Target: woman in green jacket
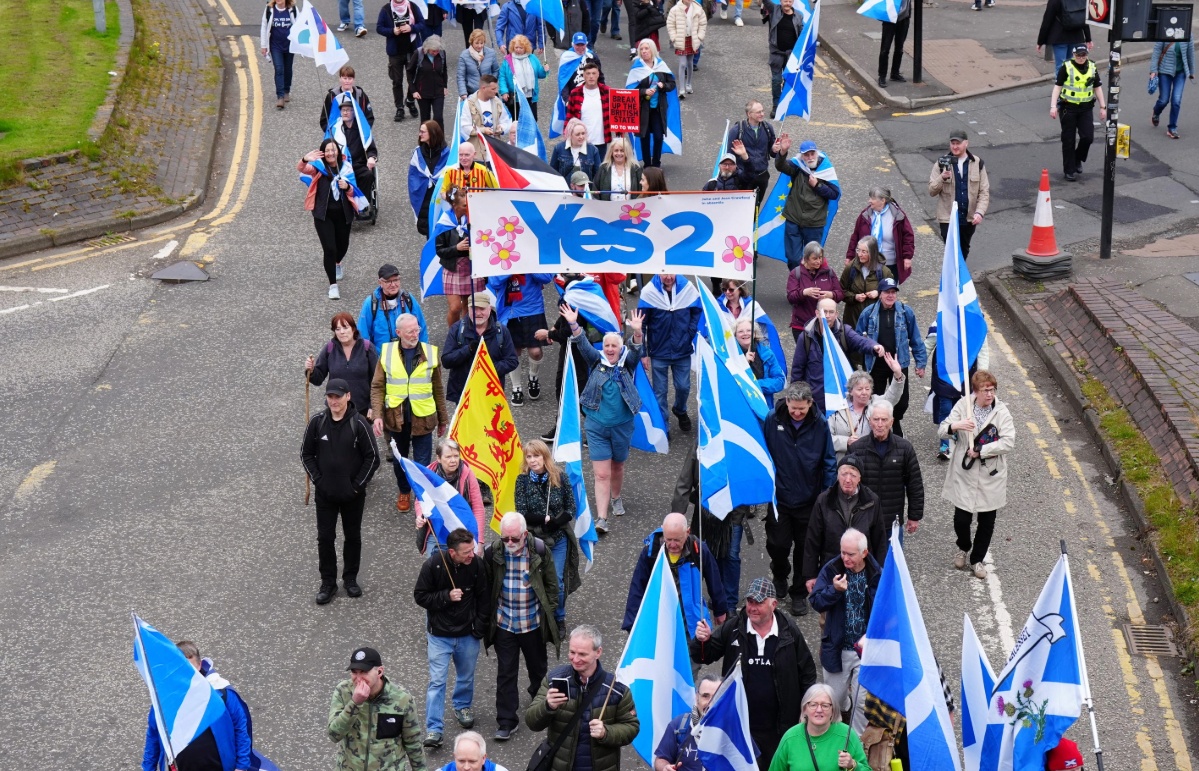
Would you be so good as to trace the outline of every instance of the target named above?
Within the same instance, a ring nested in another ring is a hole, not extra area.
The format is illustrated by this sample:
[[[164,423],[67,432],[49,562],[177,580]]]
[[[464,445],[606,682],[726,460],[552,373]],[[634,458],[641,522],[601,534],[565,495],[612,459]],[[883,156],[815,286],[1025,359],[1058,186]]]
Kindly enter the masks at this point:
[[[865,771],[869,768],[868,760],[858,737],[847,724],[841,722],[841,715],[834,702],[832,689],[827,685],[818,683],[810,687],[804,696],[801,705],[801,722],[787,731],[782,738],[768,771],[831,771],[838,768],[850,771],[860,768]]]

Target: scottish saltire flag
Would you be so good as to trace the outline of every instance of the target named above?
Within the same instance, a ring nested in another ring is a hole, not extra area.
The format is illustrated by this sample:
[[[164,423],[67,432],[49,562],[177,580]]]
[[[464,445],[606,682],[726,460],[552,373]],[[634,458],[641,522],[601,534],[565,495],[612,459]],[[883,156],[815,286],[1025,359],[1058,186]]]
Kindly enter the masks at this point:
[[[681,119],[681,111],[677,88],[665,93],[667,105],[665,133],[663,140],[663,153],[681,155],[683,150],[683,125]],[[671,69],[659,57],[651,67],[637,56],[632,65],[626,83],[626,88],[634,88],[638,82],[649,76],[651,72],[673,76]],[[640,142],[630,142],[638,159],[640,160]]]
[[[755,302],[752,296],[742,298],[742,308],[752,308],[755,322],[763,328],[772,349],[777,357],[783,357],[783,351],[780,338],[777,329],[765,310],[762,304]],[[735,329],[736,321],[728,311],[727,304],[723,295],[716,298],[721,310],[725,312],[730,325]]]
[[[707,285],[698,280],[700,305],[703,311],[703,318],[699,327],[700,337],[706,336],[716,356],[728,369],[737,384],[758,421],[765,420],[771,408],[757,384],[756,379],[740,345],[735,340],[733,327],[727,313],[721,310]],[[642,298],[650,287],[642,289]]]
[[[408,192],[411,206],[414,213],[414,217],[419,218],[420,210],[426,194],[434,184],[445,167],[449,152],[449,147],[445,148],[433,168],[429,167],[418,145],[414,150],[410,160],[408,180]]]
[[[764,200],[758,215],[758,232],[757,253],[786,263],[784,239],[785,222],[782,213],[792,185],[792,178],[785,174],[779,174],[768,195]],[[822,152],[818,152],[816,168],[808,171],[817,178],[835,186],[840,190],[839,178],[831,160]],[[840,196],[829,201],[825,225],[821,241],[822,246],[827,239],[833,221],[839,208]],[[794,157],[790,161],[799,167],[802,162],[802,158]],[[805,171],[801,171],[799,179],[802,184]]]
[[[894,526],[891,533],[890,554],[884,565],[866,632],[859,677],[860,685],[892,709],[905,717],[908,734],[908,746],[911,768],[923,771],[961,771],[956,740],[941,684],[938,667],[928,637],[898,534],[898,527]]]
[[[805,24],[798,40],[793,48],[783,71],[783,88],[774,116],[775,120],[782,121],[789,115],[795,115],[810,122],[820,11],[820,4],[816,3],[810,18]]]
[[[565,127],[566,117],[566,104],[562,96],[563,92],[576,72],[579,65],[578,63],[582,56],[571,48],[561,53],[557,74],[557,93],[551,117],[549,138],[552,139],[562,135]],[[590,47],[586,51],[591,52]]]
[[[453,0],[432,0],[432,6],[441,9],[451,24],[455,23],[455,9]],[[424,0],[411,0],[420,10],[424,19],[429,19],[429,4]],[[492,15],[498,13],[497,9]]]
[[[751,737],[748,710],[748,700],[744,686],[740,660],[717,689],[707,711],[691,731],[702,766],[707,771],[758,771],[756,759],[759,753]]]
[[[980,771],[1019,771],[1044,768],[1044,754],[1057,745],[1065,732],[1079,716],[1089,693],[1067,555],[1061,554],[1041,593],[991,694],[989,715],[991,722],[986,731],[980,758]]]
[[[526,12],[543,20],[548,25],[552,26],[558,30],[560,35],[565,35],[565,19],[564,6],[562,0],[526,0],[524,5]]]
[[[451,531],[464,527],[478,540],[480,536],[477,522],[469,503],[460,495],[455,486],[421,464],[416,463],[400,454],[393,438],[390,443],[393,455],[402,468],[411,486],[412,492],[420,502],[423,514],[432,528],[435,538],[439,544],[445,544]]]
[[[831,331],[827,319],[821,316],[820,321],[823,328],[823,360],[826,419],[841,410],[848,408],[847,380],[854,371]]]
[[[719,174],[719,165],[723,156],[729,152],[729,144],[728,139],[730,124],[730,120],[726,118],[726,126],[721,139],[715,159],[711,175],[711,179],[716,179]]]
[[[340,107],[343,102],[348,101],[352,104],[354,112],[354,126],[351,130],[357,131],[364,151],[369,153],[374,147],[372,129],[361,106],[353,96],[351,92],[342,92],[335,99],[338,110],[336,119],[329,122],[325,134],[325,138],[333,138],[348,156],[344,122],[340,115]]]
[[[700,294],[693,284],[684,276],[678,274],[673,292],[668,296],[661,283],[661,276],[655,275],[651,281],[642,288],[637,308],[653,308],[665,311],[673,311],[700,305]]]
[[[662,413],[649,377],[642,366],[637,366],[634,371],[634,383],[641,401],[641,409],[634,417],[634,432],[630,444],[635,448],[644,452],[667,454],[669,450],[666,421]]]
[[[350,187],[347,191],[339,191],[339,195],[344,194],[349,196],[349,200],[356,211],[363,211],[369,207],[369,200],[357,186],[354,172],[348,156],[343,156],[343,161],[340,171],[336,174],[330,174],[324,162],[319,159],[308,161],[319,173],[332,177],[331,185],[337,185],[337,179],[345,179]],[[312,184],[314,176],[301,172],[299,176],[300,182],[307,187]]]
[[[678,593],[670,571],[665,549],[661,549],[646,587],[642,602],[630,632],[615,677],[630,688],[640,721],[640,730],[632,745],[646,763],[652,765],[654,751],[672,718],[694,708],[695,692],[688,649],[688,636],[685,627]]]
[[[961,666],[961,696],[962,740],[964,756],[964,771],[978,771],[983,741],[991,714],[989,704],[996,677],[975,632],[969,614],[964,614],[964,621]]]
[[[438,217],[431,223],[430,237],[421,250],[420,261],[421,301],[429,297],[445,294],[442,267],[436,253],[436,237],[442,233],[458,227],[458,222],[452,209],[447,206],[431,206],[430,211]]]
[[[211,727],[225,771],[232,771],[236,762],[232,725],[222,698],[209,682],[187,659],[174,642],[134,614],[133,660],[136,669],[147,686],[158,732],[168,764],[173,767],[177,755],[199,736]]]
[[[700,466],[700,489],[703,495],[702,504],[722,521],[735,506],[775,502],[775,467],[767,451],[760,421],[754,413],[726,363],[719,360],[707,339],[701,336],[697,342],[699,357],[699,431],[698,458]]]
[[[899,12],[904,0],[864,0],[857,10],[860,15],[883,22],[893,23],[897,21]]]
[[[972,279],[960,247],[958,204],[954,202],[950,215],[941,274],[937,318],[938,340],[938,376],[964,393],[969,377],[970,363],[976,359],[985,342],[988,329]]]
[[[310,0],[306,0],[289,34],[289,52],[314,59],[315,66],[324,66],[329,74],[335,75],[341,66],[347,63],[349,59],[348,54],[338,41]]]
[[[564,301],[579,311],[586,321],[604,334],[622,331],[622,325],[615,315],[601,286],[590,276],[572,282],[564,289],[554,283]]]
[[[563,352],[564,360],[561,395],[553,452],[553,458],[563,467],[571,484],[576,504],[574,531],[586,563],[585,570],[590,570],[594,559],[594,548],[598,538],[589,504],[581,460],[582,432],[581,428],[578,383],[574,360],[570,347],[574,343],[568,342],[567,349]]]
[[[516,146],[539,157],[541,161],[546,161],[545,143],[527,98],[520,87],[514,89],[519,103],[519,114],[517,121]]]

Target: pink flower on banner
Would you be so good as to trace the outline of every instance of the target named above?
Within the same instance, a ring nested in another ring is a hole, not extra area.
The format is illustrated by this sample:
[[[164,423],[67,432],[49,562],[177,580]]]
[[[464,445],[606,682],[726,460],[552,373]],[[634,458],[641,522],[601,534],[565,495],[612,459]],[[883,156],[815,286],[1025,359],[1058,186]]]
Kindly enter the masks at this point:
[[[515,262],[520,259],[520,254],[514,250],[515,245],[512,240],[502,244],[497,241],[491,245],[493,255],[490,259],[490,264],[495,265],[499,265],[505,270],[509,270]]]
[[[496,237],[506,236],[511,240],[514,236],[524,232],[524,228],[520,226],[520,221],[518,217],[510,217],[512,218],[501,217],[499,220]]]
[[[481,230],[476,233],[476,239],[475,243],[483,245],[491,244],[495,239],[491,230]]]
[[[734,236],[726,236],[725,242],[726,249],[723,254],[723,262],[733,262],[736,270],[743,271],[752,264],[753,254],[750,248],[750,242],[748,237],[738,238]]]
[[[629,221],[635,225],[641,224],[642,220],[647,219],[651,213],[648,209],[647,211],[645,202],[640,202],[632,205],[622,205],[620,219],[625,221]]]

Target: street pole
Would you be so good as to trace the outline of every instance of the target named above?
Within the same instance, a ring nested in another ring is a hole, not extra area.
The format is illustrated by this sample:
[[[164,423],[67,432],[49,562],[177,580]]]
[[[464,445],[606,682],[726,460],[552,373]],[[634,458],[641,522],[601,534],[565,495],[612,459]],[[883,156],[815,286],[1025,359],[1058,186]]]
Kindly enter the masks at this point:
[[[95,28],[98,33],[102,34],[106,34],[106,17],[105,0],[92,0],[95,22]]]
[[[923,83],[922,72],[922,10],[923,0],[908,0],[913,3],[912,11],[914,28],[913,37],[913,83]]]
[[[1100,259],[1111,259],[1116,165],[1116,142],[1119,114],[1120,78],[1121,64],[1123,0],[1115,0],[1111,14],[1112,22],[1108,37],[1110,47],[1108,77],[1107,119],[1105,127],[1105,144],[1103,190],[1101,212]]]

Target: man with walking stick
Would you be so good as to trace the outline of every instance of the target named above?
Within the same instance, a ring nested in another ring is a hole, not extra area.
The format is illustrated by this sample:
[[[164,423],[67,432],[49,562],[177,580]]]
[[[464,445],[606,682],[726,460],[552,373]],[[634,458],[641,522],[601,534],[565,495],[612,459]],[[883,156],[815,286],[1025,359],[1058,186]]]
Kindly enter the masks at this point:
[[[414,590],[414,601],[427,612],[427,641],[429,676],[426,704],[426,726],[425,747],[440,748],[443,736],[445,692],[450,661],[454,664],[456,679],[452,702],[455,717],[462,728],[469,729],[475,724],[471,709],[474,691],[474,675],[482,638],[489,621],[489,604],[486,571],[480,559],[476,561],[475,538],[464,527],[449,532],[444,550],[439,547],[422,566]]]

